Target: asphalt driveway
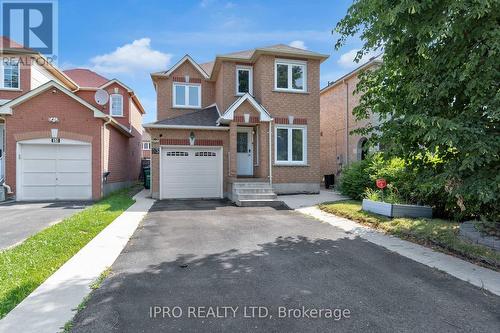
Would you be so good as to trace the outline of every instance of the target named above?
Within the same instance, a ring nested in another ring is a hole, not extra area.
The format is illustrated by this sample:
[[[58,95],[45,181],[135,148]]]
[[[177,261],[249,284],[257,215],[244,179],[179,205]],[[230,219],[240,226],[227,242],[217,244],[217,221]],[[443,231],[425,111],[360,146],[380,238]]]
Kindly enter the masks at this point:
[[[239,208],[222,201],[162,201],[156,203],[113,266],[111,274],[92,295],[86,308],[75,317],[73,332],[171,332],[175,331],[198,332],[328,332],[332,331],[407,332],[494,332],[500,327],[500,298],[464,282],[348,234],[329,225],[288,210],[276,210],[272,208]],[[322,318],[310,318],[314,314],[318,316],[320,309]],[[329,312],[333,318],[326,318]]]
[[[14,245],[24,240],[30,236],[42,230],[83,209],[92,203],[86,202],[51,202],[47,203],[35,202],[14,202],[0,205],[0,250]]]

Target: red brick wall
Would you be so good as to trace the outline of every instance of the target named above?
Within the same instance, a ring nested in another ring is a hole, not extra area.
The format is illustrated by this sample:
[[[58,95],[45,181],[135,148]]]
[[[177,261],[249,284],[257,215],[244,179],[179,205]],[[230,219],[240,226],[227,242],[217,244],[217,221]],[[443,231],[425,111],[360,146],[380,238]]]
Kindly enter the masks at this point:
[[[157,78],[155,82],[157,83],[157,120],[162,120],[198,110],[195,108],[173,108],[172,92],[173,86],[173,78],[184,78],[187,74],[190,78],[190,82],[201,82],[202,88],[202,107],[209,106],[215,102],[215,82],[206,81],[203,76],[191,63],[185,62],[174,71],[169,78]]]
[[[92,195],[95,200],[101,197],[101,137],[102,119],[94,118],[93,112],[68,96],[57,90],[54,94],[51,89],[21,104],[13,109],[13,115],[6,117],[6,183],[16,190],[16,141],[21,140],[50,137],[50,129],[59,128],[60,137],[90,142],[92,143]],[[48,122],[48,117],[59,117],[59,123],[53,124]]]
[[[363,136],[348,134],[353,130],[365,126],[370,120],[357,121],[352,113],[353,109],[359,104],[360,95],[353,95],[354,91],[359,80],[357,75],[353,75],[344,82],[341,82],[322,93],[320,97],[321,121],[321,174],[334,174],[339,175],[341,170],[341,166],[358,159],[358,144]],[[348,115],[348,130],[347,128],[348,140],[346,137],[346,112]],[[340,160],[341,164],[338,163],[337,156],[341,156]],[[346,138],[350,146],[346,148]],[[348,107],[346,103],[348,100]]]

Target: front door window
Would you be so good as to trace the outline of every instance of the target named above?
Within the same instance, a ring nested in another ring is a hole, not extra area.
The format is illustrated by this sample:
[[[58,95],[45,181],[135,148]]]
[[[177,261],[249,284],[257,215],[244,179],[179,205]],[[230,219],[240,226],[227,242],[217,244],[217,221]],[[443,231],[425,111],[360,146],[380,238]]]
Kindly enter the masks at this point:
[[[237,152],[240,153],[244,153],[248,152],[248,133],[246,132],[238,132],[237,135]]]

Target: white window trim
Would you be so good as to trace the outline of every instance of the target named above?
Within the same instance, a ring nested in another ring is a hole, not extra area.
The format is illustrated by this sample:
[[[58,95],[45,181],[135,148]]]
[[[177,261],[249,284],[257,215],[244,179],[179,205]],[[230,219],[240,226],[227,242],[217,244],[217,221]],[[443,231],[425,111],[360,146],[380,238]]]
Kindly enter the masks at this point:
[[[0,62],[0,90],[19,91],[21,90],[21,67],[20,62],[18,58],[8,58],[11,60],[17,60],[18,72],[18,87],[14,88],[10,87],[4,87],[4,63],[3,58]]]
[[[294,60],[280,59],[275,59],[274,74],[275,77],[274,82],[274,88],[276,91],[291,92],[307,92],[307,61]],[[293,89],[292,76],[292,66],[294,65],[303,66],[303,89]],[[278,82],[277,67],[279,65],[288,65],[288,88],[280,88],[277,86]]]
[[[252,66],[236,66],[236,76],[235,74],[236,83],[235,81],[236,95],[239,96],[244,95],[245,93],[239,91],[239,82],[238,77],[240,69],[241,70],[248,71],[249,73],[249,94],[253,96],[253,70]]]
[[[174,108],[196,109],[201,108],[201,92],[202,88],[201,84],[184,83],[174,82],[172,88],[172,104]],[[193,106],[189,105],[189,88],[187,88],[191,86],[198,87],[198,104],[197,106]],[[175,92],[176,86],[184,86],[185,92],[185,103],[186,104],[182,105],[177,104]]]
[[[124,116],[124,112],[123,97],[121,94],[114,93],[110,95],[109,104],[110,102],[110,111],[109,109],[110,116],[115,117],[122,117]],[[115,97],[119,97],[121,101],[121,110],[120,114],[113,114],[113,98]]]
[[[142,144],[142,150],[147,151],[149,151],[151,149],[151,145],[149,141],[143,141]],[[147,145],[147,149],[146,147]]]
[[[276,125],[274,131],[274,146],[275,154],[274,163],[277,165],[307,165],[307,125]],[[277,160],[277,154],[278,156],[277,147],[277,133],[278,129],[288,129],[288,161],[281,161]],[[301,129],[303,132],[303,142],[302,140],[303,148],[303,161],[292,161],[292,154],[293,150],[292,147],[292,129]]]

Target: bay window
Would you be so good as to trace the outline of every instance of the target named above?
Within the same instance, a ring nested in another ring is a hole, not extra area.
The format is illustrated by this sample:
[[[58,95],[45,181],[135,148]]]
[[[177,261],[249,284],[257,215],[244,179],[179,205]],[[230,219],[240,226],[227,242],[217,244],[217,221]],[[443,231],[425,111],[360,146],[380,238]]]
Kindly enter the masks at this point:
[[[14,59],[3,59],[0,64],[0,88],[7,89],[20,89],[20,65],[18,59]]]
[[[252,67],[246,66],[237,66],[236,69],[236,94],[238,95],[242,95],[246,93],[254,94],[253,93],[253,88]]]
[[[201,85],[188,84],[174,83],[173,86],[173,107],[186,108],[201,108]]]
[[[275,164],[307,164],[307,130],[305,126],[282,126],[280,125],[275,127]]]
[[[307,92],[307,63],[303,61],[281,60],[276,60],[275,65],[275,90],[283,91],[298,92]]]

